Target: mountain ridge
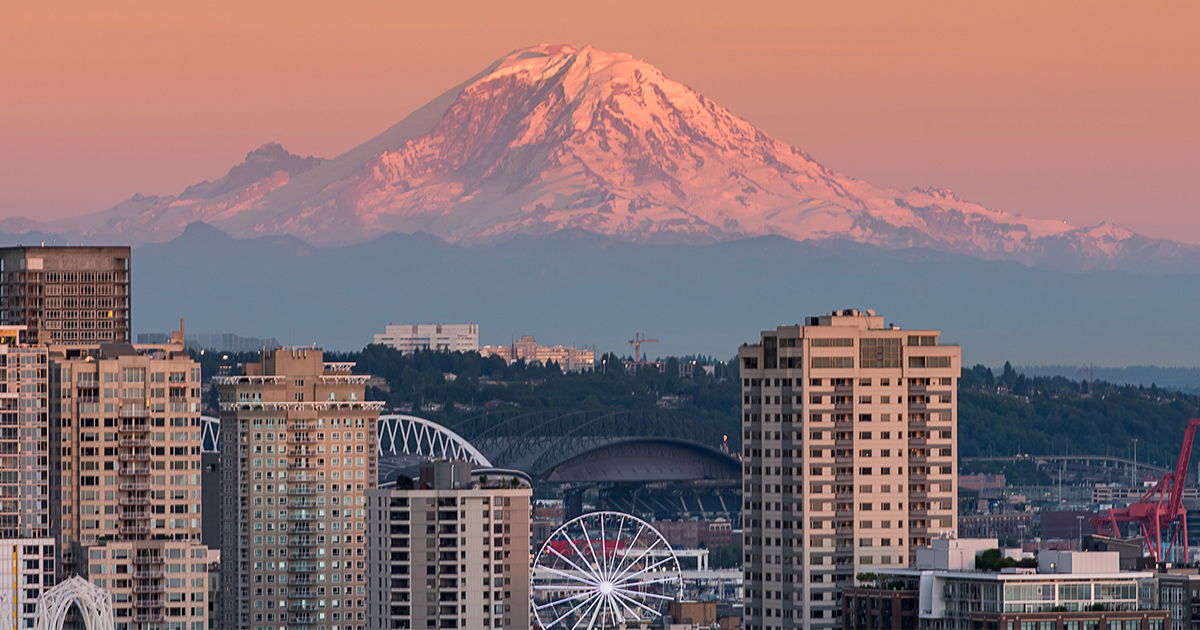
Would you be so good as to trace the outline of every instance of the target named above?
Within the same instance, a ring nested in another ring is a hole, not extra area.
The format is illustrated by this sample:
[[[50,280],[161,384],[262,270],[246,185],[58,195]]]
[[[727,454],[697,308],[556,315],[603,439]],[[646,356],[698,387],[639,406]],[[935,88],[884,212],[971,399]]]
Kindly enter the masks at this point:
[[[42,224],[21,220],[0,221],[0,229],[55,231],[80,237],[117,237],[136,242],[169,240],[194,221],[205,221],[238,237],[288,233],[316,245],[334,246],[364,241],[384,232],[429,232],[450,242],[477,245],[506,240],[516,234],[546,235],[564,230],[584,230],[632,242],[707,243],[776,234],[794,241],[848,240],[888,249],[922,247],[1073,271],[1121,269],[1151,272],[1200,270],[1200,247],[1142,236],[1112,224],[1076,228],[1061,221],[1025,218],[961,199],[948,189],[921,187],[905,190],[883,188],[828,170],[802,150],[777,140],[683,84],[668,79],[654,66],[628,55],[563,45],[538,45],[510,53],[464,83],[442,94],[380,135],[332,159],[300,158],[271,143],[253,151],[224,178],[191,186],[177,197],[136,196],[104,212]]]

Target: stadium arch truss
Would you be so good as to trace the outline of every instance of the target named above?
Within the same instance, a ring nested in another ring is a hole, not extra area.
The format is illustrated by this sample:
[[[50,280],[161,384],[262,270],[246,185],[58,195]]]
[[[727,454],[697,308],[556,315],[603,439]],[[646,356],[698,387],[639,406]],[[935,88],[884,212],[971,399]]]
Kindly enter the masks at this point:
[[[465,460],[471,462],[472,466],[478,468],[493,468],[492,463],[475,446],[453,431],[433,421],[409,415],[382,415],[378,422],[378,451],[380,455],[415,455],[427,459]]]

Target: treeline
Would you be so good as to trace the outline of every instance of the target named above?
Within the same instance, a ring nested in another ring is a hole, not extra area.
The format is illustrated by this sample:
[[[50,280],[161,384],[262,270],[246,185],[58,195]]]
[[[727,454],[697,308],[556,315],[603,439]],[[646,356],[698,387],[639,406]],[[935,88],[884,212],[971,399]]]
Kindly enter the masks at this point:
[[[327,360],[356,362],[355,372],[379,376],[383,386],[369,388],[368,399],[385,401],[390,409],[411,408],[414,413],[451,426],[486,409],[583,411],[588,410],[654,410],[663,395],[680,395],[676,412],[730,436],[731,447],[740,448],[740,383],[735,366],[715,361],[713,376],[698,368],[690,379],[678,376],[679,359],[668,359],[664,373],[647,365],[627,374],[620,356],[604,354],[593,373],[563,373],[557,366],[519,361],[509,364],[496,357],[484,358],[475,353],[418,352],[407,356],[387,346],[371,345],[359,352],[326,354]],[[1138,461],[1171,466],[1176,459],[1188,419],[1200,416],[1200,397],[1153,386],[1114,385],[1100,380],[1088,384],[1062,377],[1026,377],[1007,364],[998,374],[983,365],[963,369],[959,395],[959,451],[962,456],[1071,453],[1131,457],[1134,437],[1138,439]],[[257,353],[208,353],[192,353],[201,364],[206,379],[224,369],[237,373],[239,363],[257,361]]]
[[[1035,455],[1072,453],[1132,457],[1133,439],[1137,438],[1138,460],[1173,467],[1189,419],[1200,416],[1200,400],[1197,396],[1152,386],[1116,385],[1101,381],[1085,383],[1058,376],[1029,378],[1017,372],[1008,363],[999,375],[981,365],[963,370],[959,394],[959,446],[961,456],[1010,455],[1021,453]]]

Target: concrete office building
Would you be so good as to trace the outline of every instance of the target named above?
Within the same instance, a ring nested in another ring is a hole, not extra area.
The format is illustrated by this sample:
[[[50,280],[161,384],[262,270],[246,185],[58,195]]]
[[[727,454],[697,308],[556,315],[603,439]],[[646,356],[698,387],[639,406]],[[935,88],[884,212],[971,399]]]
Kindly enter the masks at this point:
[[[26,331],[25,326],[0,326],[0,538],[43,538],[51,535],[50,482],[49,364],[46,347],[22,344]]]
[[[886,571],[910,564],[917,549],[956,531],[956,392],[960,366],[960,347],[939,344],[938,330],[901,330],[870,311],[844,310],[806,320],[806,325],[784,326],[762,332],[757,343],[738,349],[743,389],[745,626],[749,630],[841,627],[838,588],[852,584],[855,574],[866,571]]]
[[[0,325],[26,325],[31,343],[90,343],[130,341],[130,247],[53,246],[0,248]]]
[[[387,324],[384,333],[374,335],[374,343],[388,346],[407,354],[423,350],[450,352],[473,352],[479,350],[479,337],[478,324]]]
[[[487,485],[472,480],[469,462],[441,462],[422,465],[421,475],[414,487],[388,487],[367,491],[368,511],[368,599],[367,604],[368,630],[400,628],[530,628],[530,488],[503,488],[499,480]]]
[[[260,362],[244,365],[245,374],[214,378],[221,406],[222,544],[222,628],[248,630],[296,628],[310,630],[363,630],[365,626],[365,490],[375,486],[377,470],[376,425],[382,403],[363,401],[367,376],[349,374],[353,364],[325,363],[321,350],[306,348],[262,351]]]
[[[0,626],[16,629],[34,627],[36,616],[36,606],[41,594],[55,585],[56,545],[53,538],[44,537],[0,538],[0,619]]]
[[[51,448],[53,529],[61,544],[60,577],[76,573],[112,593],[117,627],[128,630],[170,627],[197,630],[208,626],[206,572],[207,550],[201,542],[200,425],[200,366],[185,353],[181,344],[143,345],[107,344],[50,345]]]

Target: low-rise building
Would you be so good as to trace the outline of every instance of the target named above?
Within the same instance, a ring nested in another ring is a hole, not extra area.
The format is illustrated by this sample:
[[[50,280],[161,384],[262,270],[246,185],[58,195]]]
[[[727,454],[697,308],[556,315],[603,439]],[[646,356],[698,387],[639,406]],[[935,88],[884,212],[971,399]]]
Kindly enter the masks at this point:
[[[546,365],[554,361],[563,372],[579,372],[594,370],[595,356],[593,350],[571,346],[546,346],[538,345],[534,335],[525,335],[508,346],[484,346],[478,350],[483,357],[497,356],[509,363],[519,360],[530,362],[536,362]]]
[[[383,334],[375,334],[373,343],[392,347],[407,355],[422,350],[450,352],[472,352],[479,351],[479,330],[477,324],[388,324]]]
[[[974,555],[996,546],[995,540],[976,541],[948,540],[917,556],[915,568],[898,569],[870,576],[860,575],[858,580],[872,582],[843,592],[842,628],[918,628],[924,630],[1106,630],[1110,629],[1169,630],[1170,612],[1159,609],[1156,599],[1149,596],[1157,581],[1153,572],[1120,572],[1117,552],[1042,551],[1039,555],[1037,568],[1008,568],[997,571],[978,571]],[[911,615],[904,612],[916,608],[915,625]],[[892,612],[885,622],[885,604]]]

